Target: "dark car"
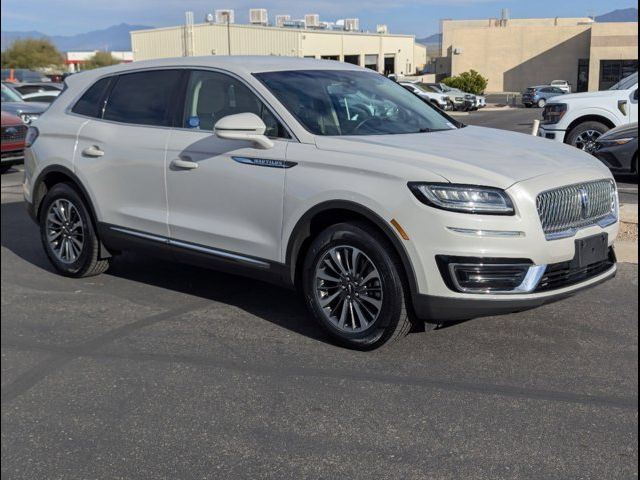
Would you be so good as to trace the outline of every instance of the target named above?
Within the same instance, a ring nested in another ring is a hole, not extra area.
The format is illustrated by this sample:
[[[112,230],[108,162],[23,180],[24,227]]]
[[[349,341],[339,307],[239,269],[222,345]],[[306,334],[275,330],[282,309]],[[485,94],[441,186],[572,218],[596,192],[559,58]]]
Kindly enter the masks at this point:
[[[598,158],[614,172],[621,173],[633,173],[638,174],[638,122],[613,129],[604,134],[597,139],[594,155]]]
[[[527,88],[522,97],[522,103],[528,108],[535,106],[542,108],[546,105],[548,99],[561,95],[567,94],[565,91],[557,87],[545,85],[546,86],[535,86]]]
[[[20,118],[7,112],[1,111],[1,160],[0,173],[4,173],[8,171],[12,165],[23,163],[24,159],[24,153],[26,133],[28,127],[22,122]]]

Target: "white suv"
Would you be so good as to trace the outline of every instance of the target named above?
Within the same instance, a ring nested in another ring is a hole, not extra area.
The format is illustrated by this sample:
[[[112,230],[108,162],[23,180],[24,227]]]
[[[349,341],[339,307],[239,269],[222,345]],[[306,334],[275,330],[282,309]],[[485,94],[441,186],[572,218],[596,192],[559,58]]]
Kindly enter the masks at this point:
[[[113,255],[136,249],[300,288],[311,312],[335,339],[353,348],[370,349],[403,335],[417,319],[431,324],[522,310],[553,301],[615,276],[616,264],[612,246],[618,231],[617,188],[608,169],[594,158],[578,150],[521,134],[461,125],[441,111],[417,99],[398,84],[368,70],[337,62],[264,56],[183,58],[141,62],[85,72],[67,78],[68,87],[28,132],[24,192],[29,211],[40,226],[43,246],[54,267],[65,276],[81,277],[105,272]]]
[[[597,146],[596,140],[610,129],[638,121],[638,74],[636,73],[619,82],[608,90],[595,92],[579,93],[559,96],[548,100],[543,113],[543,120],[539,132],[539,136],[568,144],[593,154]]]

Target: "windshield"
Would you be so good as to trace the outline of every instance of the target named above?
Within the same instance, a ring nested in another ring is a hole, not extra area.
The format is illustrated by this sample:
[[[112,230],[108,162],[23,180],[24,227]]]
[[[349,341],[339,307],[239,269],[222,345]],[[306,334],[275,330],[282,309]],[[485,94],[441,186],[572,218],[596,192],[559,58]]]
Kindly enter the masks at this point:
[[[1,91],[1,101],[4,102],[21,102],[22,98],[16,93],[8,87],[6,85],[2,84]]]
[[[330,136],[405,134],[455,129],[456,127],[448,118],[395,82],[375,73],[360,71],[324,70],[261,73],[256,75],[307,130],[314,134]]]
[[[637,72],[623,79],[611,87],[610,90],[626,90],[632,88],[638,81],[638,74]]]

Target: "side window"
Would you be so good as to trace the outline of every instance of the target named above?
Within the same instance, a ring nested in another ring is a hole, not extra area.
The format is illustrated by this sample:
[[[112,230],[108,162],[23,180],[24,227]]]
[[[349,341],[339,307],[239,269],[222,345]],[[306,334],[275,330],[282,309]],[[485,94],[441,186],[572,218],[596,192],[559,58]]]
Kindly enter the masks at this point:
[[[72,108],[72,112],[81,115],[97,118],[102,118],[105,96],[109,88],[112,78],[105,78],[100,80],[99,80],[88,89]]]
[[[269,137],[276,138],[289,138],[288,134],[282,125],[264,104],[246,85],[230,76],[221,73],[195,70],[191,72],[186,93],[185,108],[182,124],[184,128],[198,129],[212,131],[216,122],[222,118],[230,115],[242,113],[253,113],[262,118],[267,127],[265,134]]]
[[[108,120],[132,124],[155,126],[172,126],[170,108],[176,96],[181,76],[181,70],[160,70],[119,75],[108,99],[103,118]]]

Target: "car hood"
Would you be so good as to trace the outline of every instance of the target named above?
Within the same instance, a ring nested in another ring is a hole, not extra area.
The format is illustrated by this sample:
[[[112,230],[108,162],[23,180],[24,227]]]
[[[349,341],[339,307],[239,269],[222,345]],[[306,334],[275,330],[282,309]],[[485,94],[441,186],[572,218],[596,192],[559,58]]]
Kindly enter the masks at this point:
[[[555,174],[559,172],[589,167],[602,169],[604,177],[609,175],[607,169],[594,157],[575,148],[530,135],[480,127],[469,126],[461,129],[420,134],[335,137],[316,136],[316,144],[319,149],[359,155],[391,162],[388,169],[396,175],[409,177],[419,175],[420,170],[429,172],[453,183],[492,186],[505,189],[519,182],[536,177]],[[419,181],[423,178],[405,178],[409,181]]]
[[[35,102],[2,102],[1,106],[2,110],[7,111],[15,115],[19,115],[23,113],[36,114],[41,114],[47,109],[49,105],[45,103]]]
[[[637,122],[625,125],[610,130],[600,137],[599,140],[610,140],[624,138],[638,138],[638,123]]]
[[[604,90],[605,91],[588,92],[569,94],[560,95],[560,93],[558,98],[554,98],[553,103],[565,103],[566,101],[579,100],[587,100],[597,98],[610,98],[615,97],[617,93],[622,93],[622,91],[618,91]]]

